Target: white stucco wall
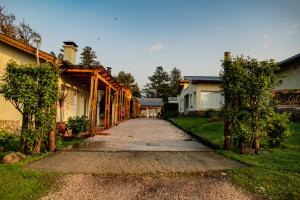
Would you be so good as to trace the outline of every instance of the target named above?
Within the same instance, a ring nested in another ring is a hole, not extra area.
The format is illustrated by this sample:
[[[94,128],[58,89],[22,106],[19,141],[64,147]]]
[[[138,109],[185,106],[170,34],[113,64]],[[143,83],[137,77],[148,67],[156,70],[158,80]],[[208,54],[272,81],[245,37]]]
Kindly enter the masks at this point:
[[[199,83],[195,84],[186,84],[183,88],[180,94],[177,96],[178,100],[178,109],[180,113],[184,113],[184,108],[185,104],[184,101],[184,97],[187,95],[189,95],[189,104],[188,108],[186,109],[186,113],[192,111],[198,111],[207,110],[207,108],[202,108],[201,105],[201,93],[204,92],[221,92],[221,84],[219,83]],[[196,97],[194,96],[196,93]],[[192,99],[190,99],[191,96]]]
[[[300,89],[300,63],[297,63],[290,66],[283,71],[279,73],[278,72],[278,76],[286,76],[283,78],[281,78],[283,82],[282,83],[280,86],[276,87],[276,90],[294,89]]]

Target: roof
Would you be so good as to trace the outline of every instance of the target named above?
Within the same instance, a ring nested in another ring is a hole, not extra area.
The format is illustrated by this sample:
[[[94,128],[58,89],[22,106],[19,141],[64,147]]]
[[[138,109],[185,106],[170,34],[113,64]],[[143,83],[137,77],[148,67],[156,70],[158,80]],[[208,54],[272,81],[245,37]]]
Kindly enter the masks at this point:
[[[298,54],[297,54],[284,60],[280,62],[278,62],[279,67],[282,69],[287,68],[285,67],[290,67],[288,66],[297,62],[300,62],[300,53]]]
[[[71,45],[75,47],[79,47],[78,46],[75,42],[71,41],[64,41],[63,43],[66,45]]]
[[[36,56],[36,53],[37,49],[29,45],[15,39],[9,37],[0,33],[0,41],[8,45],[16,48],[20,50],[28,53],[34,55],[32,56]],[[56,57],[41,50],[39,50],[39,58],[46,61],[47,62],[57,62],[58,64],[62,64],[62,61]]]
[[[187,80],[191,82],[192,83],[221,83],[222,81],[222,79],[220,77],[216,76],[184,76],[184,80]]]
[[[163,104],[163,99],[161,98],[137,98],[140,103],[141,106],[145,106],[158,107],[162,107],[164,103]]]

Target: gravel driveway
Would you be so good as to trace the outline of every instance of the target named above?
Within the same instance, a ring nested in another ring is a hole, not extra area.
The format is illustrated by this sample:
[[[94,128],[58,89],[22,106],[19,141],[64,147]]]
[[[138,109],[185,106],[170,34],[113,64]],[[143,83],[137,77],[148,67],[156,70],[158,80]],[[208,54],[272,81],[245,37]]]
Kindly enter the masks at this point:
[[[105,136],[96,136],[87,140],[85,143],[72,147],[67,150],[45,158],[30,164],[30,168],[47,171],[60,172],[69,173],[59,181],[60,189],[57,191],[51,191],[42,199],[76,199],[80,200],[89,199],[114,199],[118,200],[127,199],[220,199],[224,200],[228,199],[250,199],[244,194],[231,184],[224,174],[220,175],[222,170],[238,167],[244,167],[240,163],[218,155],[202,144],[194,140],[185,133],[164,120],[146,119],[133,119],[125,122],[107,131],[111,135]]]

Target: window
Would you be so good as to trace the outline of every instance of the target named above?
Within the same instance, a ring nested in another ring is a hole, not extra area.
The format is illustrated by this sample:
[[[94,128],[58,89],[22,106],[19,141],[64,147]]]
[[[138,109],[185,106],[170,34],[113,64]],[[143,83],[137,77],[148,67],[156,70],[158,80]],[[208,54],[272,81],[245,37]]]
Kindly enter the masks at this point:
[[[194,92],[194,98],[193,99],[194,103],[194,107],[196,107],[197,102],[196,101],[196,92]]]
[[[224,102],[224,98],[221,93],[222,92],[201,92],[201,100],[200,104],[201,108],[220,108]]]

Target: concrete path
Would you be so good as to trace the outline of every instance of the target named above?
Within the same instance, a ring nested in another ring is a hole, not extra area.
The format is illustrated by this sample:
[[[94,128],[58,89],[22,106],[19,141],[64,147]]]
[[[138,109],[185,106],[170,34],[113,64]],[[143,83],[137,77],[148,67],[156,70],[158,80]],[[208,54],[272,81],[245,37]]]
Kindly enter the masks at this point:
[[[85,142],[74,146],[69,148],[69,150],[82,151],[190,151],[210,151],[210,149],[205,146],[192,138],[181,130],[166,121],[157,119],[149,119],[142,118],[136,119],[129,120],[125,122],[106,131],[110,135],[101,135],[90,138]]]

